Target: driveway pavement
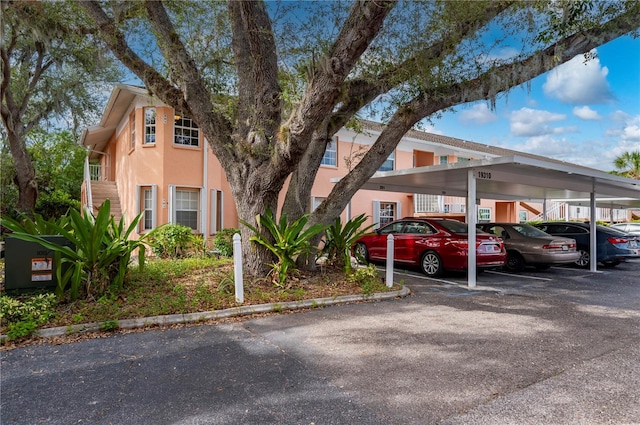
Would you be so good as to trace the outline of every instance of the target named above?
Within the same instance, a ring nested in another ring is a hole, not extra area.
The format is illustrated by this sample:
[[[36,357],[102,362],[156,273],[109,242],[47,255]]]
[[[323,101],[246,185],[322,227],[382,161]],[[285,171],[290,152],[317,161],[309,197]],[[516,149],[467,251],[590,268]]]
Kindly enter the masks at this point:
[[[468,291],[465,276],[453,275],[435,281],[413,272],[394,275],[413,290],[410,297],[379,302],[359,303],[223,323],[110,335],[97,339],[62,345],[43,344],[2,352],[0,424],[12,424],[348,424],[640,424],[640,260],[595,274],[575,269],[557,269],[513,275],[487,272],[478,276],[478,287]]]

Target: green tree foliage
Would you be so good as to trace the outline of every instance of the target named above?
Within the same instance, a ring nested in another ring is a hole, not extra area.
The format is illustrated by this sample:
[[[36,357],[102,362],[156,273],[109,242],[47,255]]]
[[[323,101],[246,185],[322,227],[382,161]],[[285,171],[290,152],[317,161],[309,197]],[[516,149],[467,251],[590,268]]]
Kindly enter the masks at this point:
[[[101,38],[119,60],[137,76],[155,97],[196,121],[226,173],[240,218],[246,223],[277,207],[279,193],[290,179],[283,210],[292,220],[307,213],[311,188],[328,142],[340,128],[357,120],[359,114],[376,112],[387,124],[375,142],[311,215],[307,224],[330,224],[344,209],[355,192],[374,174],[408,131],[443,110],[483,99],[493,104],[498,96],[568,61],[618,37],[637,32],[640,19],[639,0],[441,1],[349,1],[264,2],[260,1],[104,2],[87,0],[79,3],[89,14]],[[270,257],[268,250],[249,244],[249,227],[242,226],[243,253],[249,273],[261,274]],[[501,55],[506,49],[514,54]]]
[[[616,170],[612,173],[619,175],[635,179],[640,179],[640,150],[626,152],[622,154],[615,158],[614,163]]]
[[[36,207],[38,188],[37,174],[27,144],[37,129],[67,127],[74,131],[94,120],[108,88],[106,84],[117,81],[120,75],[110,56],[106,55],[86,26],[87,18],[74,2],[41,2],[3,1],[0,5],[1,9],[0,54],[0,115],[3,125],[0,129],[4,145],[6,140],[13,160],[18,196],[13,205],[18,211],[31,213]],[[58,193],[56,202],[65,197]],[[67,193],[73,198],[73,194],[63,189],[61,193]]]
[[[83,178],[83,170],[86,151],[77,144],[72,133],[68,131],[47,133],[40,131],[34,131],[27,141],[27,150],[34,166],[39,194],[34,213],[40,214],[47,218],[58,217],[66,213],[69,208],[80,209],[80,190]],[[0,178],[2,185],[0,192],[3,213],[13,214],[18,198],[18,191],[15,168],[7,146],[3,145],[0,160]]]

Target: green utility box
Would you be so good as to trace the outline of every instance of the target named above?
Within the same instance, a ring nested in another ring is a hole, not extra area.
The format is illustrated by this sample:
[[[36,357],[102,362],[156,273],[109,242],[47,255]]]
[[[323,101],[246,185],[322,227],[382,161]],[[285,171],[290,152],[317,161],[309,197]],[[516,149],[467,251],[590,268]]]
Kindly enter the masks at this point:
[[[54,252],[34,242],[24,241],[8,235],[5,240],[5,290],[10,291],[25,292],[41,288],[54,289],[57,285],[57,281],[55,273],[56,267],[54,263]],[[59,245],[73,247],[73,244],[62,236],[52,235],[54,236],[42,236],[46,240]]]

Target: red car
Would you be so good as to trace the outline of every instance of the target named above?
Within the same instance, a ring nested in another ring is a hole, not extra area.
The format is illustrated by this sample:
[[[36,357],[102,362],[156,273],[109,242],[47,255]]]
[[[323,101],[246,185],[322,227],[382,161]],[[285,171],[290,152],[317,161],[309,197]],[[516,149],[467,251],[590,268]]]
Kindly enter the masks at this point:
[[[358,239],[354,245],[353,249],[356,256],[365,261],[386,261],[387,239],[389,234],[394,234],[394,261],[398,263],[417,266],[428,276],[434,277],[442,274],[444,270],[466,270],[468,263],[468,245],[467,224],[454,220],[427,218],[405,218],[390,223],[373,233],[368,234]],[[478,230],[476,240],[476,259],[478,269],[495,268],[501,268],[504,264],[507,256],[503,241],[498,237]]]

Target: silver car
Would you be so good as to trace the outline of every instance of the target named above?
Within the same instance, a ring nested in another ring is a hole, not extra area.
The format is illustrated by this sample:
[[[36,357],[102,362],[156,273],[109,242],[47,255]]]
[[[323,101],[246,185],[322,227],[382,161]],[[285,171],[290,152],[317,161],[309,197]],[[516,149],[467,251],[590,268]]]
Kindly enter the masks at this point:
[[[528,224],[508,223],[478,223],[477,227],[486,232],[502,237],[507,253],[507,259],[504,266],[506,270],[517,272],[521,271],[527,266],[532,266],[541,270],[547,269],[553,265],[570,264],[576,262],[580,257],[580,253],[576,249],[576,243],[574,239],[550,235]]]

